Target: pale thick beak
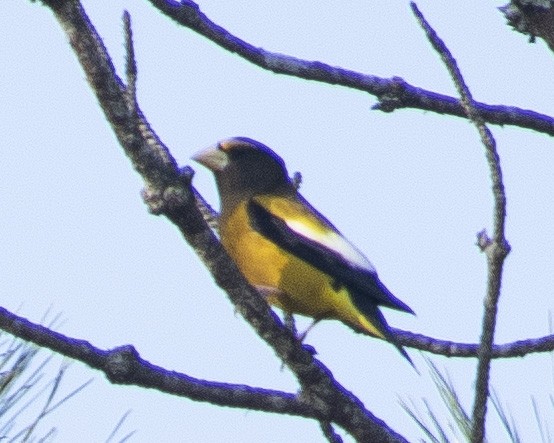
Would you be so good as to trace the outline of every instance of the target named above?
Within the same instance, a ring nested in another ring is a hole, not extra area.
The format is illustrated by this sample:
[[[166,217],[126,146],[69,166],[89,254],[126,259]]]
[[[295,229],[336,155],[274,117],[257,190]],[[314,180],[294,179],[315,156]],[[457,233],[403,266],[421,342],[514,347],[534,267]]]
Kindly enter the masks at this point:
[[[214,145],[200,151],[193,155],[191,159],[199,163],[214,172],[221,171],[226,168],[229,162],[228,155],[224,151],[219,148],[219,145]]]

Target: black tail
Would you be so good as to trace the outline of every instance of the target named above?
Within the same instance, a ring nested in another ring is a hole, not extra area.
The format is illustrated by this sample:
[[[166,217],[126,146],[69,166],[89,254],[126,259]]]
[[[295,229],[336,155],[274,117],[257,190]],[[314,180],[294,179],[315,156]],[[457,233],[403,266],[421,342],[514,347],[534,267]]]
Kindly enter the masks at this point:
[[[362,300],[366,301],[363,305],[356,303],[357,297],[353,296],[354,305],[363,313],[366,318],[385,338],[389,342],[395,346],[401,354],[410,364],[418,374],[420,374],[409,355],[405,350],[398,342],[393,332],[389,326],[385,318],[377,306],[371,303],[367,303],[367,299],[367,298],[362,295]],[[354,330],[367,334],[368,332],[360,329],[359,327],[355,327]]]

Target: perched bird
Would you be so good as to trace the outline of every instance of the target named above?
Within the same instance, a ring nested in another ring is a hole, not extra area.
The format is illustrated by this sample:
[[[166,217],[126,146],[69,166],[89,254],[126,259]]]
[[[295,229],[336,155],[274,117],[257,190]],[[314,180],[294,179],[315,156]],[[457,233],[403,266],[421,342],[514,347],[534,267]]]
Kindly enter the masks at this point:
[[[354,329],[392,342],[411,363],[409,356],[396,341],[379,307],[386,307],[414,314],[412,310],[389,291],[380,280],[372,263],[324,217],[302,197],[289,177],[283,160],[269,148],[261,143],[245,137],[237,137],[222,141],[196,154],[191,158],[214,172],[221,203],[219,225],[221,242],[248,281],[267,297],[268,302],[291,314],[295,313],[311,317],[316,322],[323,319],[338,319]]]

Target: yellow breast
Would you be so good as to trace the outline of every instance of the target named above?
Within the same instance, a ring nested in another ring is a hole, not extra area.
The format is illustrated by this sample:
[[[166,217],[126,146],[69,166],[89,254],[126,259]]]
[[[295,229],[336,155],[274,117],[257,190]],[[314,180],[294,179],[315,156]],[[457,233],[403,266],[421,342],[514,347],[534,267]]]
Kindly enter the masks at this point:
[[[374,336],[383,337],[381,333],[376,329],[354,305],[347,290],[334,284],[331,277],[280,248],[252,229],[249,223],[245,203],[238,205],[231,214],[227,214],[221,219],[220,230],[222,243],[245,277],[252,285],[278,289],[268,295],[268,302],[290,313],[296,313],[317,319],[332,318],[338,319],[346,323],[365,330]]]

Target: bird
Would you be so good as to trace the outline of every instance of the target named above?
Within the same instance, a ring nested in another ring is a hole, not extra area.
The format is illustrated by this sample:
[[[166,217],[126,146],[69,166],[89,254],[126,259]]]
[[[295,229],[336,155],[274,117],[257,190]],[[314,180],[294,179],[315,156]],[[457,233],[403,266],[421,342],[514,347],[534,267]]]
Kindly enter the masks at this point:
[[[373,264],[327,219],[302,196],[289,176],[283,159],[262,143],[246,137],[233,137],[219,142],[195,154],[192,159],[210,170],[214,175],[220,199],[219,233],[221,243],[249,283],[262,293],[269,304],[278,307],[288,314],[298,314],[313,318],[314,322],[309,329],[322,319],[337,319],[357,331],[391,342],[413,366],[411,359],[395,337],[379,307],[383,307],[414,314],[411,308],[392,294],[380,280]]]

